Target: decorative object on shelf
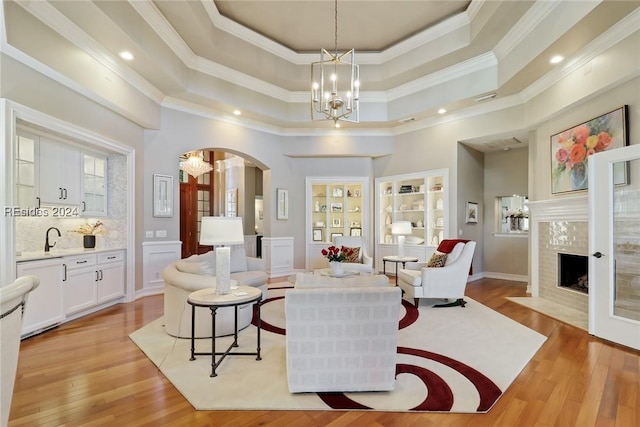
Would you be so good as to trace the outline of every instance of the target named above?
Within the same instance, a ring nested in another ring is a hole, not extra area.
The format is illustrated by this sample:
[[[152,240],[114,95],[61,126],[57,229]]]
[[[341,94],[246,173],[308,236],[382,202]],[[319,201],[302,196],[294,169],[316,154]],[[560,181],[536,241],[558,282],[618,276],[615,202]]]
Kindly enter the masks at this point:
[[[354,189],[353,197],[359,197],[357,198],[361,197],[361,193],[360,190],[356,189],[355,191]]]
[[[315,227],[324,227],[325,224],[324,221],[317,221],[314,223]]]
[[[425,184],[420,184],[418,188],[419,188],[419,192],[421,193],[424,193],[425,186],[423,185]]]
[[[332,221],[332,227],[340,227],[342,226],[341,219],[339,218],[333,218]]]
[[[401,185],[399,190],[399,194],[403,194],[415,192],[413,190],[413,186],[411,185]]]
[[[359,227],[351,227],[350,230],[350,236],[361,236],[362,234],[362,229]]]
[[[153,217],[173,217],[173,177],[168,175],[154,174],[153,177]]]
[[[338,120],[359,123],[359,89],[360,85],[359,74],[359,66],[355,64],[355,53],[354,49],[338,54],[338,11],[337,0],[335,0],[334,33],[334,54],[322,48],[320,52],[320,61],[311,63],[311,79],[312,83],[311,96],[311,120],[333,120],[335,128],[340,127]]]
[[[478,207],[478,203],[472,202],[467,202],[466,211],[466,223],[477,223],[478,221],[478,214],[479,216]]]
[[[444,218],[442,217],[438,217],[435,223],[435,227],[443,227],[444,225]]]
[[[83,235],[83,248],[95,248],[96,244],[96,235],[107,233],[103,223],[101,221],[97,221],[92,223],[90,222],[82,225],[76,229],[70,230],[70,232],[81,234]]]
[[[352,194],[350,190],[347,190],[347,197],[352,197]]]
[[[391,234],[397,236],[397,256],[402,257],[404,256],[404,251],[405,235],[411,234],[412,230],[411,222],[407,221],[399,221],[392,223]]]
[[[625,105],[617,109],[559,133],[551,136],[551,154],[552,190],[553,194],[573,191],[586,190],[588,186],[588,159],[590,155],[600,152],[628,145],[628,107]],[[620,162],[613,166],[614,183],[618,185],[627,184],[628,168],[628,163]]]
[[[416,227],[418,228],[422,228],[424,224],[423,225],[423,221],[419,220],[416,223]]]
[[[386,234],[385,237],[385,244],[392,244],[392,235],[390,234]]]
[[[314,212],[320,212],[320,205],[318,201],[315,201],[314,206]]]
[[[343,236],[343,233],[331,233],[331,239],[332,241],[337,237]]]
[[[314,228],[313,231],[312,241],[321,241],[323,240],[322,233],[323,235],[323,230],[320,228]]]
[[[288,190],[280,188],[278,188],[276,196],[277,204],[277,220],[284,220],[288,219],[288,211],[289,203]]]
[[[350,227],[361,227],[361,225],[359,221],[351,221],[350,223]]]
[[[204,151],[193,151],[181,156],[181,160],[179,166],[180,170],[184,171],[195,178],[203,174],[211,171],[214,167],[209,163],[204,161]]]
[[[442,210],[444,205],[444,201],[442,199],[438,199],[436,203],[436,209],[441,210]]]
[[[230,289],[230,254],[231,250],[229,245],[233,245],[244,244],[244,237],[243,226],[241,217],[227,217],[203,216],[201,222],[201,227],[199,244],[207,246],[210,245],[216,246],[215,251],[216,269],[216,293],[222,295],[229,293]]]
[[[388,225],[389,225],[393,222],[392,221],[391,215],[387,215],[385,220],[385,224]]]
[[[332,191],[332,197],[343,197],[343,192],[342,188],[333,188]]]
[[[342,212],[343,208],[343,207],[342,203],[331,203],[331,212],[335,212],[337,213]]]

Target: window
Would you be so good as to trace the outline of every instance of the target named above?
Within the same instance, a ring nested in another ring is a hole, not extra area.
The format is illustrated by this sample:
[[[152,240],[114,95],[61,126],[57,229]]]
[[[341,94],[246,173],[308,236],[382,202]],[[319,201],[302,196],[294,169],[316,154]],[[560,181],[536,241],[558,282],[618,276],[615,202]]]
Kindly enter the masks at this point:
[[[497,233],[528,233],[529,227],[529,212],[527,204],[528,197],[520,195],[514,195],[510,196],[502,196],[496,198],[497,227],[496,228]]]

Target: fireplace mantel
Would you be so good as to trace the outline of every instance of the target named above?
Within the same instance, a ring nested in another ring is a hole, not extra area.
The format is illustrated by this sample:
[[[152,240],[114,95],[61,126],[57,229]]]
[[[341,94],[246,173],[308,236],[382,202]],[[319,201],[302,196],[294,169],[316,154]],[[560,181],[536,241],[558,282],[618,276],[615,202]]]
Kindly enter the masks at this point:
[[[588,220],[588,194],[583,194],[576,196],[568,196],[545,200],[537,201],[530,201],[527,203],[530,213],[531,221],[544,221],[564,219],[569,220]]]

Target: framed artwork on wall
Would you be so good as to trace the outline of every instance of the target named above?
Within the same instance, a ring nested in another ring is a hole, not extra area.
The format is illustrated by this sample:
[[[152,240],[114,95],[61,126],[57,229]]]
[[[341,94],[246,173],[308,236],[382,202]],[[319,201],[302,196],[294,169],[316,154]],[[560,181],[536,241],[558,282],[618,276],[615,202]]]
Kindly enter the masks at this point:
[[[279,188],[276,190],[277,210],[277,220],[284,220],[288,219],[288,214],[289,208],[288,210],[289,203],[288,190]]]
[[[478,203],[472,202],[467,202],[466,213],[466,223],[477,223],[478,221]]]
[[[628,107],[626,105],[551,136],[550,140],[551,154],[552,194],[584,190],[588,189],[588,159],[592,154],[628,145]],[[623,185],[628,183],[628,163],[619,163],[614,166],[614,181],[616,185]]]
[[[153,177],[153,217],[173,217],[173,177],[168,175],[154,174]]]

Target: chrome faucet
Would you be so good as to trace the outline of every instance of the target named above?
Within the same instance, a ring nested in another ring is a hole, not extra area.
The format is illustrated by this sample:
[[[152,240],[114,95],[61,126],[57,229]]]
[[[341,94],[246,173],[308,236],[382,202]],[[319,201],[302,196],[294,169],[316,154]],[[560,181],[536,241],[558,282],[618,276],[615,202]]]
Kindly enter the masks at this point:
[[[61,236],[60,230],[55,227],[51,227],[47,230],[46,234],[44,250],[45,253],[48,253],[52,247],[53,248],[55,246],[55,242],[51,245],[50,246],[49,239],[49,231],[54,230],[58,233],[58,237],[62,237]]]

